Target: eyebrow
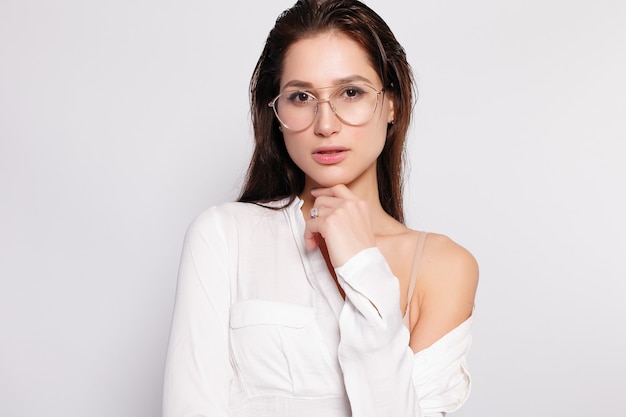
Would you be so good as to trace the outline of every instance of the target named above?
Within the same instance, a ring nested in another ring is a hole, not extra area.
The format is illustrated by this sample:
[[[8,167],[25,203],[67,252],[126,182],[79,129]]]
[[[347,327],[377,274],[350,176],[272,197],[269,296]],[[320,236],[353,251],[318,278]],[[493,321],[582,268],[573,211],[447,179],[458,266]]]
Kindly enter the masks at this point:
[[[359,75],[352,75],[350,76],[334,80],[329,87],[336,86],[358,82],[364,82],[369,84],[373,83],[367,78]],[[304,88],[313,89],[315,88],[312,83],[304,81],[298,80],[291,80],[283,86],[283,89],[289,87]],[[327,88],[325,87],[317,87],[320,88]]]

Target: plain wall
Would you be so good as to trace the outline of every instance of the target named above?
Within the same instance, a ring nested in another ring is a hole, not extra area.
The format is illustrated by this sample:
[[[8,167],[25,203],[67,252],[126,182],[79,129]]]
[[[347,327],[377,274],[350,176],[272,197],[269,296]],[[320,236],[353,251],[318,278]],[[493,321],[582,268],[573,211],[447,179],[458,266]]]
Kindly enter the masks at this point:
[[[8,0],[0,2],[0,403],[1,417],[155,417],[160,415],[161,383],[179,255],[186,226],[205,207],[235,198],[252,149],[247,101],[247,83],[267,34],[279,12],[292,4],[292,0],[223,2],[119,0],[105,2]],[[473,393],[456,417],[626,415],[621,396],[626,385],[626,150],[626,7],[622,1],[472,1],[407,2],[378,0],[367,2],[386,19],[408,52],[420,93],[409,140],[410,178],[407,182],[407,215],[410,227],[448,234],[475,254],[481,267],[472,353]]]

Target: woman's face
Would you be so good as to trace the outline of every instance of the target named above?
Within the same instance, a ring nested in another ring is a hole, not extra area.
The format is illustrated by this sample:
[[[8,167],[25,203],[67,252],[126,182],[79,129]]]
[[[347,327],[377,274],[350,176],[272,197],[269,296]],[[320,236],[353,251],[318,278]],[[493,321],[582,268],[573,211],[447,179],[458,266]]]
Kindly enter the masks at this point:
[[[326,100],[338,87],[346,85],[368,85],[379,91],[383,89],[382,82],[370,62],[368,55],[362,47],[345,34],[329,32],[298,41],[290,46],[285,55],[280,83],[280,93],[289,90],[305,90],[320,100],[318,112],[312,124],[303,130],[296,131],[283,127],[283,134],[287,150],[292,160],[305,174],[306,187],[328,187],[339,184],[351,185],[362,184],[376,185],[376,161],[385,144],[388,123],[393,122],[393,104],[388,94],[378,94],[378,104],[372,117],[366,122],[357,126],[344,123],[335,114]],[[351,100],[356,92],[352,90],[341,89],[334,100]],[[298,96],[297,100],[306,100],[305,96]]]

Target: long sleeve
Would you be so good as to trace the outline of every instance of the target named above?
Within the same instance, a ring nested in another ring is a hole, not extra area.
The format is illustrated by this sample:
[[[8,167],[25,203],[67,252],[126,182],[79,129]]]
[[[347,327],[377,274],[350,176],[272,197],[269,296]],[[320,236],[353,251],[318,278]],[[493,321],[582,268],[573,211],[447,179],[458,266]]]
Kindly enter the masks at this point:
[[[173,317],[164,378],[163,405],[163,417],[213,417],[228,416],[229,383],[232,378],[228,345],[228,312],[230,300],[230,290],[228,278],[228,248],[219,216],[210,210],[198,217],[190,226],[186,235],[180,264]]]
[[[457,408],[463,403],[469,391],[469,376],[464,363],[466,348],[444,341],[447,335],[430,348],[415,355],[409,347],[409,330],[403,325],[399,304],[399,285],[378,248],[371,248],[358,253],[344,265],[336,270],[339,281],[347,296],[340,318],[341,342],[339,348],[339,358],[354,417],[399,417],[440,416]]]
[[[470,394],[471,382],[467,364],[467,354],[471,345],[471,330],[472,316],[464,322],[427,348],[415,354],[414,358],[413,379],[422,412],[427,417],[436,417],[443,416],[448,412],[454,411],[461,407]]]

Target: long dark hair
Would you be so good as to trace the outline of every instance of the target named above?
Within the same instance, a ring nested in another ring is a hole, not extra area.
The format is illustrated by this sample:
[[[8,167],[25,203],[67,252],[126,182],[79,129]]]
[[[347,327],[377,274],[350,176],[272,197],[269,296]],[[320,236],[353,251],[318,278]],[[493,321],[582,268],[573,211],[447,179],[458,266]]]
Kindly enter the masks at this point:
[[[400,222],[404,221],[402,193],[405,139],[411,118],[414,92],[412,71],[407,61],[405,51],[382,18],[367,6],[357,0],[301,0],[281,14],[269,34],[262,53],[257,63],[250,82],[250,95],[251,113],[255,142],[255,147],[239,201],[262,203],[287,198],[291,201],[303,191],[305,179],[303,172],[294,164],[287,152],[279,125],[268,103],[278,94],[284,54],[291,45],[299,40],[330,31],[343,33],[361,45],[369,56],[387,92],[394,102],[394,123],[389,125],[385,146],[377,161],[377,172],[379,199],[385,211]]]

